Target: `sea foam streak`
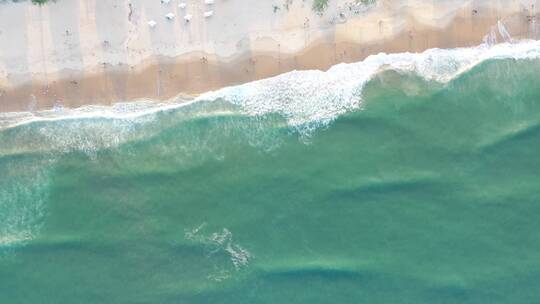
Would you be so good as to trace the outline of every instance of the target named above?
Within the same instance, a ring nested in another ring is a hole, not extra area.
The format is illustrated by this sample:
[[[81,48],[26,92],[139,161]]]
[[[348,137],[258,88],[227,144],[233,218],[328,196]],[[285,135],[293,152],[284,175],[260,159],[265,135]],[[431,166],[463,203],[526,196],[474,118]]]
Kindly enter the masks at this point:
[[[49,181],[46,164],[26,164],[22,165],[13,163],[14,164],[0,164],[0,168],[3,174],[0,178],[0,214],[0,249],[7,246],[11,246],[23,243],[32,239],[39,231],[43,223],[46,208],[45,204],[48,193],[48,181]]]
[[[229,257],[235,271],[239,271],[248,266],[250,261],[253,257],[249,251],[245,249],[235,242],[233,240],[232,232],[225,228],[223,228],[221,232],[214,232],[209,235],[204,235],[200,232],[205,228],[206,224],[205,222],[198,227],[194,229],[186,231],[184,235],[187,240],[194,241],[207,247],[208,251],[208,258],[216,254],[220,254],[226,253]],[[226,268],[222,268],[216,273],[210,274],[207,278],[218,281],[221,281],[230,277],[232,272]]]
[[[361,96],[365,84],[381,71],[390,70],[412,73],[429,80],[445,83],[485,61],[495,59],[533,59],[540,58],[540,41],[528,40],[492,45],[486,43],[476,47],[448,49],[430,49],[420,53],[404,53],[388,54],[382,53],[370,56],[360,62],[348,64],[343,63],[332,67],[326,72],[315,70],[293,71],[270,78],[230,87],[203,94],[188,102],[180,102],[173,100],[164,104],[154,104],[147,102],[123,103],[109,107],[97,106],[87,106],[74,110],[52,110],[33,113],[0,113],[0,128],[4,128],[36,121],[46,120],[94,118],[98,117],[124,119],[135,119],[160,111],[170,110],[201,101],[223,100],[241,107],[246,115],[256,116],[274,113],[285,117],[289,125],[296,128],[301,132],[308,131],[315,126],[327,124],[341,114],[361,106]]]

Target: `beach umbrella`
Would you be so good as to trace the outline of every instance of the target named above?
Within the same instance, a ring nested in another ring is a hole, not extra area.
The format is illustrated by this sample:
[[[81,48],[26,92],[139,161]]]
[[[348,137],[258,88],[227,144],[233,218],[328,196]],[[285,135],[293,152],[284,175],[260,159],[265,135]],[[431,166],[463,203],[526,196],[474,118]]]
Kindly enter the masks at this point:
[[[151,28],[154,28],[157,24],[157,22],[153,20],[151,20],[148,22],[148,26]]]
[[[210,4],[214,4],[214,0],[205,0],[205,4],[210,5]]]
[[[192,19],[192,15],[190,14],[186,14],[184,17],[185,21],[188,22]]]
[[[175,17],[176,16],[172,13],[169,13],[165,15],[166,18],[170,20],[174,19]]]
[[[182,9],[186,8],[187,4],[185,3],[179,3],[178,7]]]
[[[165,4],[169,4],[171,0],[161,0],[161,3]]]
[[[205,15],[203,16],[207,18],[212,16],[213,15],[213,11],[207,11],[203,14]]]

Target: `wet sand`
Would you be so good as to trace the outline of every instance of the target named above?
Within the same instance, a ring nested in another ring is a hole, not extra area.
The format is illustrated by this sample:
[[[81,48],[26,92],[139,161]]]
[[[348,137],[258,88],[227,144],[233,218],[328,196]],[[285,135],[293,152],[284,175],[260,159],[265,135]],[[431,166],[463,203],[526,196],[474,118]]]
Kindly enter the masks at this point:
[[[467,6],[442,28],[427,25],[412,17],[404,19],[399,26],[399,31],[390,36],[386,19],[377,24],[382,37],[390,37],[372,42],[359,43],[357,38],[350,38],[351,27],[342,30],[338,28],[331,33],[311,42],[297,52],[281,51],[281,44],[272,39],[266,39],[264,43],[266,51],[245,49],[232,56],[224,57],[204,51],[195,51],[176,56],[153,55],[135,64],[118,63],[114,64],[105,62],[97,66],[83,69],[64,69],[51,73],[39,73],[7,75],[7,81],[0,82],[0,111],[30,111],[58,106],[75,107],[91,104],[104,104],[141,99],[166,100],[181,94],[194,95],[223,87],[269,77],[293,70],[319,69],[323,71],[336,64],[360,61],[370,55],[382,52],[390,53],[403,52],[419,52],[431,48],[448,48],[480,45],[489,33],[500,42],[508,39],[497,25],[503,14],[495,9],[479,11]],[[538,15],[531,15],[530,11],[526,10],[510,14],[504,14],[503,24],[513,39],[537,39],[540,31],[536,22]]]

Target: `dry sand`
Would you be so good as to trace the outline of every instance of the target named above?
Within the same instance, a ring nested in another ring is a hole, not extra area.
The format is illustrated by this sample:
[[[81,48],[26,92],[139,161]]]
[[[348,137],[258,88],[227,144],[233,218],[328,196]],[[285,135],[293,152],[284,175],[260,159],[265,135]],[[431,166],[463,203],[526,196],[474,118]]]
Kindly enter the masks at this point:
[[[0,3],[0,111],[30,111],[59,105],[73,107],[89,104],[102,104],[146,98],[157,100],[168,99],[179,94],[196,94],[221,87],[267,77],[293,70],[316,69],[324,70],[337,63],[359,61],[371,54],[382,52],[417,52],[436,47],[445,48],[478,45],[492,31],[499,42],[506,39],[497,24],[504,25],[513,38],[539,38],[540,26],[536,7],[540,8],[540,0],[463,1],[459,0],[381,0],[373,7],[354,6],[354,0],[330,0],[330,6],[321,17],[311,10],[312,0],[215,0],[215,5],[205,5],[203,0],[172,0],[170,4],[163,4],[158,0],[59,0],[40,7],[29,3]],[[172,11],[177,17],[171,21],[163,16]],[[211,9],[215,14],[210,18],[204,18],[203,13]],[[194,17],[188,24],[182,18],[188,13]],[[157,26],[150,29],[148,20],[156,20]],[[178,8],[179,2],[187,2],[187,9]],[[279,5],[275,13],[272,5]]]

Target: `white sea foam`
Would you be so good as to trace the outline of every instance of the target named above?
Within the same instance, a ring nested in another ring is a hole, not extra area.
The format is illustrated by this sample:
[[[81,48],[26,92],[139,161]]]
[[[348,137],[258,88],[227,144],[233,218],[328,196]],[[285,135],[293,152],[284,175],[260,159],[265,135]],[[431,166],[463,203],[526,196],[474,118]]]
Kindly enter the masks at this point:
[[[13,126],[36,121],[66,119],[85,119],[98,117],[124,119],[139,119],[155,112],[173,109],[197,102],[221,99],[241,107],[246,115],[258,116],[274,113],[284,116],[291,127],[297,128],[302,132],[331,121],[341,114],[361,106],[363,89],[366,83],[381,71],[388,70],[412,73],[429,80],[445,83],[485,61],[493,59],[533,59],[540,58],[540,41],[533,40],[508,42],[492,45],[493,39],[486,37],[487,43],[475,47],[448,49],[430,49],[420,53],[404,53],[388,54],[382,53],[370,56],[360,62],[348,64],[338,64],[325,72],[316,70],[293,71],[270,78],[230,87],[203,94],[188,102],[170,102],[163,104],[155,104],[147,101],[143,102],[123,103],[109,107],[99,106],[87,106],[77,109],[59,109],[29,113],[0,113],[0,128]],[[497,28],[502,38],[508,38],[502,23]]]
[[[239,271],[248,266],[253,257],[250,252],[233,241],[233,237],[232,232],[225,228],[218,232],[214,232],[209,235],[204,235],[201,231],[205,228],[206,224],[205,222],[198,227],[190,231],[186,231],[184,236],[187,240],[194,241],[206,246],[209,251],[208,257],[217,254],[224,253],[228,255],[235,271]],[[211,279],[220,281],[230,277],[232,273],[226,268],[220,268],[217,273],[213,273],[208,276]]]
[[[89,105],[71,109],[63,107],[57,107],[47,110],[27,112],[12,112],[0,113],[0,129],[34,122],[47,121],[86,119],[100,118],[119,119],[133,119],[146,116],[155,112],[177,107],[179,103],[158,103],[146,100],[131,102],[122,102],[116,103],[110,106],[96,105]]]
[[[22,244],[34,238],[41,228],[45,216],[46,204],[46,200],[48,193],[48,175],[46,169],[46,165],[27,164],[22,168],[18,165],[9,165],[0,167],[2,171],[3,175],[0,179],[0,214],[0,248],[7,246],[14,246]]]
[[[247,115],[263,115],[269,113],[278,113],[284,116],[292,126],[301,126],[314,122],[325,123],[332,120],[340,114],[359,107],[362,101],[361,96],[364,85],[378,73],[385,70],[393,70],[414,73],[428,80],[446,83],[475,66],[487,60],[494,59],[517,59],[540,58],[540,41],[523,41],[515,43],[506,43],[490,46],[486,44],[469,48],[441,49],[431,49],[421,53],[408,53],[388,54],[382,53],[370,56],[363,61],[350,64],[338,64],[325,72],[319,71],[295,71],[274,77],[237,86],[229,87],[202,95],[198,98],[211,100],[220,98],[241,106]]]

